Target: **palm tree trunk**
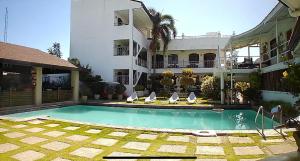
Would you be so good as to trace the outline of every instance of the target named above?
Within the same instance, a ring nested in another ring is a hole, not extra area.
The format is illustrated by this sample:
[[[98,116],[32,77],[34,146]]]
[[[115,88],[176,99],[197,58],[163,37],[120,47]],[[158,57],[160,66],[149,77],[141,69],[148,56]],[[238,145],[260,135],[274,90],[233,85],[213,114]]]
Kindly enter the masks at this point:
[[[153,54],[153,62],[154,66],[153,70],[153,74],[156,74],[157,63],[156,60],[156,50]]]

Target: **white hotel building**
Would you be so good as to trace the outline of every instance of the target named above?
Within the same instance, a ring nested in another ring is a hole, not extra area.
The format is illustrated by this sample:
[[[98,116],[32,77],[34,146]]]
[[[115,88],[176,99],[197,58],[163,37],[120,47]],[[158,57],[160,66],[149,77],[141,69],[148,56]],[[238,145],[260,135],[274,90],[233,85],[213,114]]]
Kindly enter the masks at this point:
[[[203,36],[192,37],[182,36],[171,41],[166,54],[158,54],[156,63],[152,62],[152,55],[148,48],[151,37],[152,22],[148,11],[144,4],[140,1],[132,0],[72,0],[71,9],[71,28],[70,51],[70,57],[79,59],[82,64],[88,64],[92,67],[94,74],[100,74],[105,81],[112,82],[119,82],[125,84],[129,94],[133,91],[134,86],[141,82],[147,81],[148,77],[154,72],[154,65],[156,66],[155,73],[161,73],[167,69],[171,70],[176,74],[180,74],[183,68],[192,68],[195,74],[199,75],[210,74],[214,74],[221,77],[221,87],[224,86],[224,77],[232,76],[235,80],[247,78],[248,73],[262,69],[263,74],[287,68],[279,58],[288,45],[278,47],[273,43],[279,42],[283,43],[288,41],[288,35],[293,29],[298,18],[290,16],[288,8],[279,3],[263,21],[263,22],[251,30],[239,35],[225,36],[218,33],[209,33]],[[247,56],[239,57],[235,62],[231,56],[235,49],[249,46],[249,48],[254,47],[260,48],[261,55],[257,57],[252,56],[249,51]],[[264,97],[268,98],[268,95],[273,95],[272,91],[265,90]],[[295,57],[299,57],[299,46],[294,53]],[[280,95],[287,92],[277,91],[273,91]],[[281,40],[279,36],[287,38]],[[250,60],[253,65],[248,65]]]

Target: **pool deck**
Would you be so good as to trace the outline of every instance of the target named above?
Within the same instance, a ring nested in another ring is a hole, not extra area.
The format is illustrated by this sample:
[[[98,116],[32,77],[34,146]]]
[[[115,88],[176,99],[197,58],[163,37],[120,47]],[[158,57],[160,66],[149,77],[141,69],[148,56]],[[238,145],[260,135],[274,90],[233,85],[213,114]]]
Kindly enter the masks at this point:
[[[148,130],[132,130],[82,124],[68,122],[48,119],[39,119],[31,118],[27,120],[19,120],[17,121],[2,119],[0,122],[0,157],[4,160],[38,160],[36,159],[56,161],[64,159],[64,161],[101,160],[103,156],[193,156],[198,159],[207,161],[211,159],[217,159],[221,161],[237,161],[245,159],[253,160],[261,159],[291,152],[296,153],[297,148],[291,132],[287,132],[288,136],[284,137],[280,136],[270,136],[265,140],[257,134],[230,134],[214,137],[202,137],[189,134],[147,131]]]

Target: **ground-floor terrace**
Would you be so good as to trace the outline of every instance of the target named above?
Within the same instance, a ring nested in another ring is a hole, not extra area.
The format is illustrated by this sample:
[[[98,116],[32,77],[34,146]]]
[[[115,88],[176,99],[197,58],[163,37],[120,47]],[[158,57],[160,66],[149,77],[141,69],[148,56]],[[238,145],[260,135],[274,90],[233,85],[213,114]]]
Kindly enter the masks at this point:
[[[103,157],[107,156],[122,157],[120,156],[135,157],[159,156],[188,157],[194,157],[186,160],[201,160],[206,161],[210,160],[227,161],[248,161],[257,160],[287,153],[291,155],[297,156],[297,147],[291,133],[287,132],[288,136],[284,138],[276,133],[270,132],[266,140],[263,140],[261,136],[257,134],[243,134],[239,133],[222,135],[215,137],[202,137],[189,134],[159,132],[139,130],[130,130],[75,123],[51,120],[43,120],[37,119],[18,121],[10,121],[3,118],[0,122],[0,158],[4,160],[63,160],[65,161],[70,160],[74,161],[78,160],[103,160]],[[138,159],[141,160],[151,160],[149,159]]]
[[[38,50],[21,46],[5,43],[1,43],[0,60],[0,111],[4,110],[13,111],[13,106],[22,106],[26,105],[39,106],[46,103],[51,103],[67,101],[71,101],[78,102],[79,98],[79,73],[77,67],[66,61]]]

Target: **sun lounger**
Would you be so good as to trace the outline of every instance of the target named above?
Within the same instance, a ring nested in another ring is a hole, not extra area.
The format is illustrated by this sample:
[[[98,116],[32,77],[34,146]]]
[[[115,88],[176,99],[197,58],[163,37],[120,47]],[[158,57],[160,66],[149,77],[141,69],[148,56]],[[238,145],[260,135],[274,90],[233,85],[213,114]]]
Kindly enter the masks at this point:
[[[169,103],[172,104],[178,103],[177,102],[179,99],[179,97],[177,93],[175,91],[173,94],[169,99]]]
[[[134,94],[133,92],[131,96],[127,98],[127,102],[133,103],[134,101],[138,100],[138,97],[136,92],[134,92]]]
[[[145,99],[145,103],[151,103],[155,101],[156,100],[156,96],[155,92],[152,92],[150,95],[150,96]]]
[[[191,92],[187,99],[187,101],[189,104],[193,104],[196,103],[197,98],[196,97],[194,93],[195,92]]]

